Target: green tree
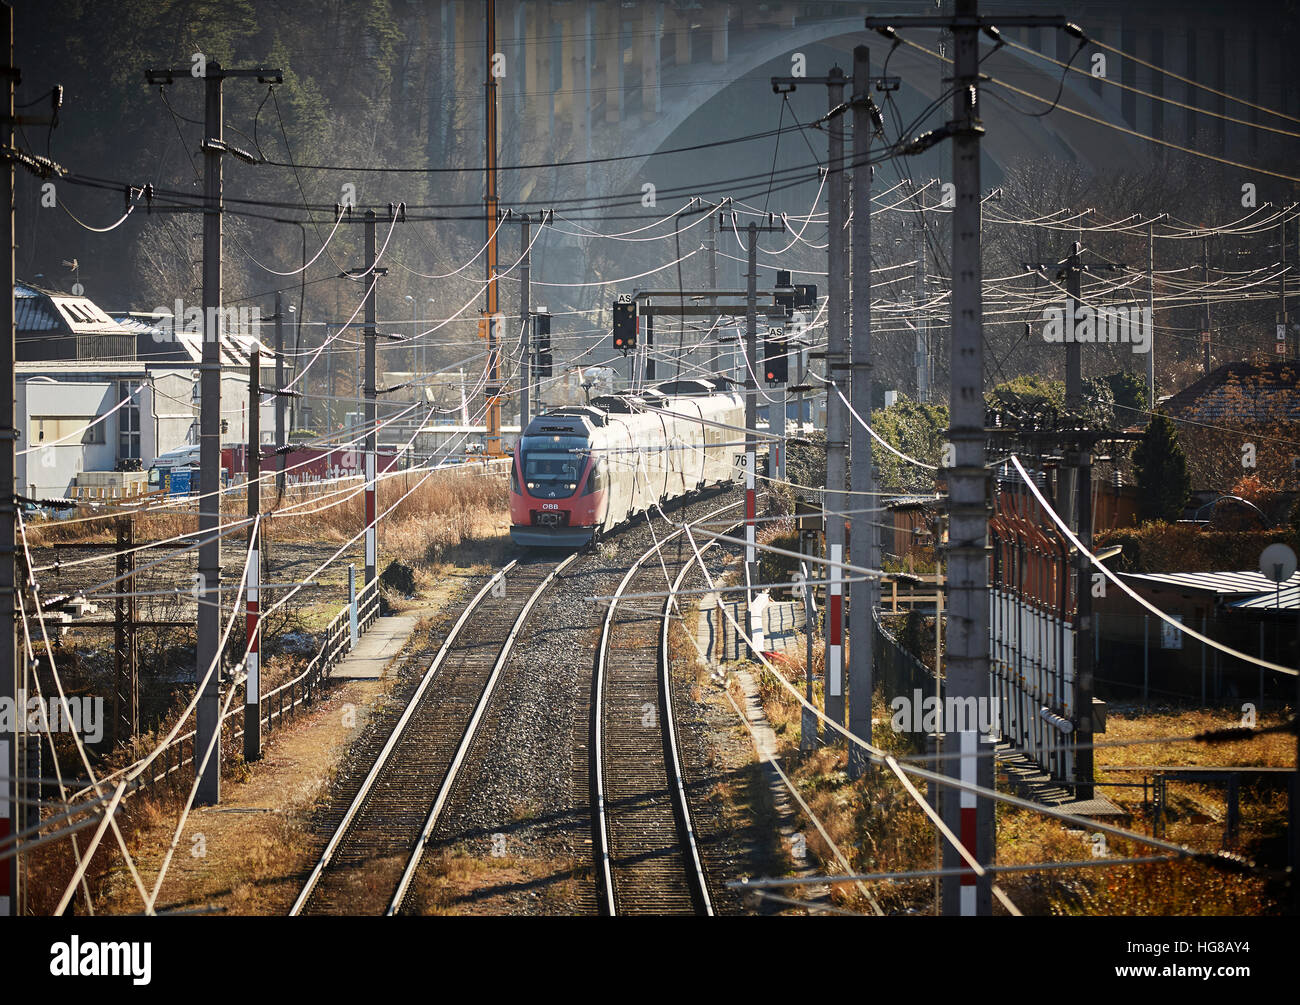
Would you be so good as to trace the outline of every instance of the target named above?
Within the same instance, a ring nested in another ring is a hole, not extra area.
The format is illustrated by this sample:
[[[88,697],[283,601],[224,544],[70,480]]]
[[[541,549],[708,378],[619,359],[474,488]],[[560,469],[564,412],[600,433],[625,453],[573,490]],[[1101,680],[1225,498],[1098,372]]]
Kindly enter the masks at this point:
[[[937,465],[941,462],[943,448],[947,438],[948,410],[946,405],[929,405],[901,397],[895,405],[871,413],[871,425],[884,440],[903,453],[927,463]],[[879,469],[879,484],[882,489],[912,492],[933,492],[936,474],[903,460],[877,444],[873,444],[873,461]]]
[[[1045,410],[1059,412],[1064,409],[1065,386],[1063,381],[1054,380],[1035,374],[1016,376],[997,385],[985,396],[989,405],[997,410],[1013,414],[1040,413]]]
[[[789,443],[786,460],[786,476],[794,485],[809,488],[825,488],[827,479],[826,438],[824,430],[811,430],[804,441]]]
[[[1010,417],[1020,420],[1032,416],[1048,417],[1065,413],[1065,382],[1034,374],[1018,376],[998,384],[985,395],[988,406]],[[1080,415],[1085,422],[1097,426],[1113,425],[1116,400],[1109,377],[1085,378],[1082,382],[1083,403]]]
[[[1176,521],[1180,516],[1190,494],[1191,482],[1187,467],[1187,458],[1178,440],[1173,422],[1163,412],[1152,416],[1141,443],[1134,449],[1133,458],[1139,492],[1139,516],[1143,521],[1156,520]]]
[[[1117,371],[1095,379],[1100,383],[1108,386],[1115,406],[1119,411],[1119,420],[1124,424],[1134,423],[1137,417],[1135,413],[1147,410],[1150,406],[1148,398],[1148,389],[1145,380],[1130,372],[1124,371]]]

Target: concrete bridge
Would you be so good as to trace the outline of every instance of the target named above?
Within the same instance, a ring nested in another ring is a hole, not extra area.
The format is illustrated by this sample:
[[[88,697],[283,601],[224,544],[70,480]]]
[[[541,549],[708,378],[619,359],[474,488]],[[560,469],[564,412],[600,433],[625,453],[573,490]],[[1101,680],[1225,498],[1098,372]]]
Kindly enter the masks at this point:
[[[751,120],[727,122],[731,134],[771,126],[773,106],[766,77],[790,72],[791,54],[821,47],[849,69],[854,44],[869,44],[878,67],[889,43],[862,27],[862,17],[887,13],[935,13],[931,2],[722,2],[666,3],[661,0],[499,0],[497,46],[506,58],[506,75],[500,79],[502,162],[543,151],[553,159],[581,159],[666,144],[683,122],[729,87],[753,93]],[[1285,25],[1273,32],[1251,15],[1266,5],[1241,4],[1185,3],[1179,8],[1146,0],[1059,4],[1090,36],[1217,89],[1294,114],[1296,98],[1281,87],[1288,60]],[[1100,168],[1151,155],[1152,145],[1063,113],[1030,120],[995,99],[984,106],[988,153],[996,165],[1024,151],[1051,152]],[[1073,106],[1105,120],[1184,145],[1199,133],[1209,152],[1246,160],[1260,141],[1259,131],[1152,101],[1071,72],[1065,88]],[[445,53],[439,90],[456,101],[440,103],[438,119],[444,150],[456,144],[482,112],[484,4],[478,0],[444,0],[438,9]],[[1094,55],[1106,56],[1105,75],[1114,81],[1255,122],[1259,113],[1163,75],[1090,45],[1074,64],[1091,70]],[[1008,47],[988,64],[994,76],[1047,97],[1055,93],[1060,68]],[[889,72],[902,78],[902,95],[928,102],[939,95],[941,71],[936,60],[903,46],[891,56]],[[1014,28],[1006,36],[1064,61],[1077,44],[1058,30]],[[944,44],[935,32],[911,31],[907,36],[935,49]],[[1039,112],[1046,106],[1009,94],[1020,107]],[[640,165],[626,161],[622,177],[635,177]],[[818,75],[829,69],[809,60],[808,73]]]
[[[780,106],[767,77],[791,74],[793,53],[804,53],[809,75],[824,75],[834,62],[850,72],[854,45],[869,44],[877,73],[890,49],[887,41],[862,27],[865,15],[936,13],[934,2],[698,2],[550,0],[498,0],[496,48],[504,54],[506,75],[499,80],[501,164],[587,160],[681,144],[772,129]],[[1296,90],[1282,87],[1293,29],[1279,22],[1272,26],[1262,12],[1284,6],[1245,2],[1232,7],[1195,0],[1179,7],[1150,0],[1098,0],[1058,5],[1092,38],[1252,102],[1296,114]],[[1013,159],[1037,155],[1076,163],[1088,171],[1159,162],[1161,147],[1062,111],[1038,119],[1024,115],[1047,106],[992,86],[983,91],[985,179],[992,186]],[[435,16],[442,35],[437,102],[431,101],[428,142],[431,159],[453,156],[470,167],[482,159],[485,4],[475,0],[443,0]],[[1261,131],[1144,98],[1088,76],[1069,73],[1064,90],[1069,105],[1096,118],[1161,139],[1247,162],[1260,153]],[[645,157],[589,166],[502,173],[503,204],[522,199],[559,200],[638,191],[643,179],[678,178],[671,164],[688,158],[660,158],[651,176]],[[1100,55],[1106,76],[1126,85],[1254,122],[1261,114],[1089,44],[1073,64],[1091,70]],[[896,99],[906,119],[942,94],[946,66],[904,45],[890,55],[887,72],[902,79]],[[1051,97],[1060,83],[1061,68],[1008,46],[986,63],[986,72],[1028,92]],[[1059,59],[1069,59],[1078,43],[1055,29],[1007,29],[1005,36]],[[810,117],[826,110],[825,88],[800,87],[797,106]],[[753,171],[738,146],[721,155],[726,165],[745,164],[744,170],[695,173],[721,177]],[[937,51],[948,44],[938,32],[908,31],[907,37]],[[918,174],[945,175],[943,147]],[[946,122],[949,101],[944,100],[924,128]],[[1037,3],[999,6],[1045,13],[1059,8]],[[1284,195],[1267,193],[1267,179],[1257,176],[1261,200]],[[581,242],[573,238],[574,253],[582,259]],[[824,156],[824,140],[817,136],[816,151]]]

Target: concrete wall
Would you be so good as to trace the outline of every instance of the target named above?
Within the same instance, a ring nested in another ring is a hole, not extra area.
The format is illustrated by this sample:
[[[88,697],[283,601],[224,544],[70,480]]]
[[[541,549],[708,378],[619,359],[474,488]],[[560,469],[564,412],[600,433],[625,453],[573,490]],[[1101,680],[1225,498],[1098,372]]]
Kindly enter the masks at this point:
[[[46,374],[35,371],[20,374],[15,386],[16,420],[20,433],[17,462],[17,483],[19,492],[35,498],[63,497],[84,472],[115,470],[124,409],[113,410],[119,401],[119,383],[125,380],[139,387],[136,398],[140,422],[139,454],[142,468],[147,469],[156,456],[191,442],[198,412],[197,371],[189,366],[175,369],[136,369],[125,372],[80,372],[72,369]],[[234,371],[222,378],[222,417],[229,421],[223,444],[247,441],[248,384],[246,375]],[[90,443],[75,436],[63,439],[69,430],[57,431],[47,421],[45,447],[39,438],[39,419],[78,420],[68,428],[85,425],[112,410],[111,414],[95,425]],[[274,437],[274,402],[264,402],[261,407],[261,441],[268,444]],[[274,376],[265,371],[262,383],[269,386]]]
[[[197,370],[187,368],[174,370],[151,369],[150,396],[152,422],[147,424],[147,431],[152,435],[152,449],[147,452],[150,461],[158,455],[188,443],[190,430],[195,418],[192,396]],[[142,455],[144,435],[146,430],[142,428]]]
[[[39,418],[62,417],[88,423],[117,404],[117,381],[111,380],[70,383],[20,379],[16,385],[16,421],[20,432],[17,480],[18,491],[35,498],[64,496],[81,472],[87,470],[113,470],[117,459],[118,426],[116,413],[96,425],[94,438],[103,442],[84,443],[74,437],[58,444],[52,431],[41,441],[36,430]]]

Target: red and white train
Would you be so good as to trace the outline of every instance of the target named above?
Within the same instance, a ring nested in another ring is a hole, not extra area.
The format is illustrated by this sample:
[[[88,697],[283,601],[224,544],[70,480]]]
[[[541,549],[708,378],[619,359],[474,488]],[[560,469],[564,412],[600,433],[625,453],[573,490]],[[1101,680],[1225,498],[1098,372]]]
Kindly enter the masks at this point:
[[[730,482],[743,473],[744,398],[707,380],[666,381],[639,391],[600,396],[583,406],[568,406],[537,416],[527,426],[514,453],[510,476],[511,538],[521,545],[572,547],[585,544],[657,505],[712,486]]]

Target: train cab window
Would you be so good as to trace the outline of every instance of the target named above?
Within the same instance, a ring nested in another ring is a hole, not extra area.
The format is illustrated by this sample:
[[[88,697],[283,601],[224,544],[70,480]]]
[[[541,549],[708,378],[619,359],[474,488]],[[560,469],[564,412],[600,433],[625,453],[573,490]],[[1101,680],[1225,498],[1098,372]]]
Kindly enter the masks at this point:
[[[594,462],[584,488],[583,495],[589,495],[606,490],[607,486],[604,461],[598,458]]]
[[[556,435],[524,437],[521,447],[523,462],[523,480],[530,495],[536,498],[554,499],[571,497],[576,492],[579,478],[586,463],[588,442],[584,437]]]
[[[516,495],[520,494],[520,485],[518,475],[518,458],[516,456],[511,458],[510,473],[510,491]]]

